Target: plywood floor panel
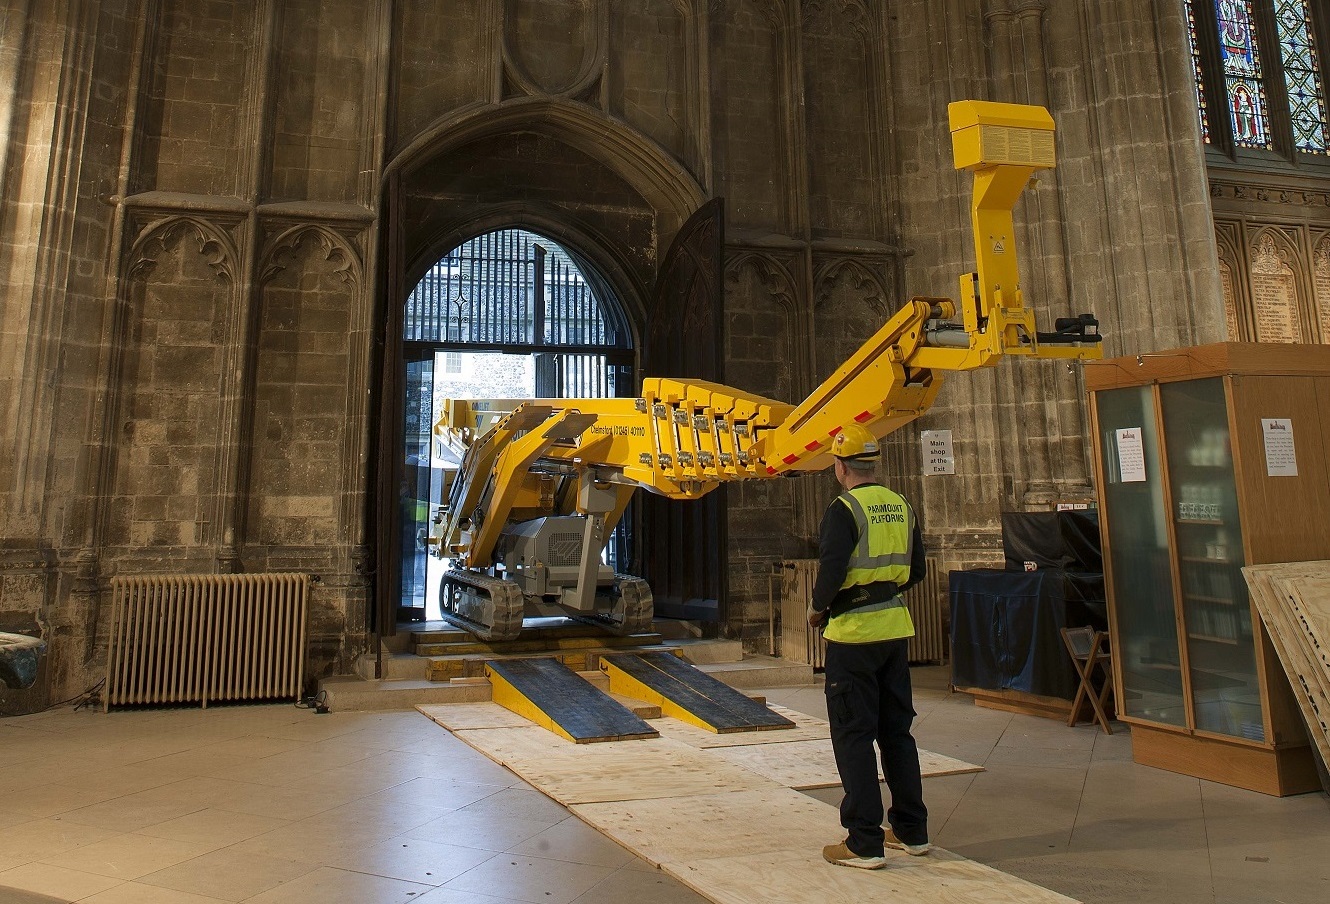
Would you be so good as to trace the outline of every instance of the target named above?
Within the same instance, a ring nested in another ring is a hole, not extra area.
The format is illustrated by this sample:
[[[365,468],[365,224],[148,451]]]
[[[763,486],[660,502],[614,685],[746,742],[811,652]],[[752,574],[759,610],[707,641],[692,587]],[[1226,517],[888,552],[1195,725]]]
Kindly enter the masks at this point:
[[[836,808],[790,789],[775,787],[757,790],[639,801],[594,803],[569,807],[581,819],[657,866],[676,865],[723,854],[734,856],[768,853],[806,845],[831,843],[844,837]]]
[[[479,729],[454,732],[458,738],[516,773],[565,806],[600,801],[634,800],[697,795],[729,790],[745,790],[780,787],[771,780],[672,739],[658,738],[585,745],[576,745],[544,729],[530,724],[525,727]]]
[[[768,744],[711,748],[709,752],[735,764],[770,778],[785,787],[797,790],[807,790],[840,786],[841,782],[835,766],[832,744],[829,738],[780,744]],[[982,767],[929,751],[920,749],[919,754],[921,771],[924,777],[969,773],[983,771]],[[878,778],[883,779],[883,772],[878,762]]]
[[[416,709],[440,725],[452,731],[457,731],[502,728],[531,727],[532,723],[524,717],[492,702],[482,703],[428,704],[417,705]]]
[[[891,902],[895,904],[1072,904],[1072,899],[936,848],[928,857],[910,857],[901,852],[887,851],[888,865],[882,870],[868,871],[830,866],[821,859],[819,848],[810,853],[808,844],[798,848],[763,854],[698,860],[667,868],[670,874],[718,904],[750,904],[779,901],[783,904],[865,904],[869,902]]]
[[[888,868],[872,872],[835,867],[821,860],[821,846],[844,838],[836,809],[730,761],[727,757],[775,756],[782,747],[799,752],[799,742],[699,748],[671,737],[577,746],[538,726],[480,727],[455,731],[457,737],[509,768],[593,826],[711,900],[725,904],[861,904],[872,900],[897,904],[1065,904],[1072,900],[940,849],[921,859],[888,850]],[[475,726],[494,721],[494,715],[475,709],[467,717]],[[807,730],[815,720],[805,718],[805,724],[789,731]]]

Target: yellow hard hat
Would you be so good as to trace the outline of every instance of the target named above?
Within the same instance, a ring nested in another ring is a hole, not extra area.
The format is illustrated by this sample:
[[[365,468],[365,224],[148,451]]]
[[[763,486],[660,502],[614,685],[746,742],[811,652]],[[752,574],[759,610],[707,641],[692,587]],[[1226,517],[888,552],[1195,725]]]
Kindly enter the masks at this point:
[[[832,454],[838,458],[849,459],[868,459],[880,457],[880,446],[878,440],[869,430],[858,424],[850,424],[836,434],[832,442]]]

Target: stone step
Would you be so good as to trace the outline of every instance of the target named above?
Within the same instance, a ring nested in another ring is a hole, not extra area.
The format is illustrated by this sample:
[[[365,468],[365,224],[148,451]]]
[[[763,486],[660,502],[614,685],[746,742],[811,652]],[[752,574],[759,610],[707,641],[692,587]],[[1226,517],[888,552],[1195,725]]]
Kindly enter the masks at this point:
[[[501,655],[522,653],[587,650],[599,648],[615,649],[650,646],[660,644],[662,637],[658,634],[642,634],[623,637],[609,636],[602,633],[588,636],[524,637],[517,640],[497,642],[483,642],[467,634],[445,641],[416,642],[415,653],[421,656],[474,655]]]
[[[659,651],[674,652],[677,647],[661,645],[650,645],[626,649],[606,647],[566,650],[537,649],[527,654],[509,654],[505,655],[481,654],[452,655],[427,657],[429,680],[444,681],[460,677],[476,677],[484,675],[484,663],[494,659],[543,657],[556,659],[574,671],[598,671],[600,655],[614,653],[644,651]]]
[[[489,682],[483,675],[483,660],[480,660],[479,675],[471,677],[459,676],[450,681],[441,681],[364,679],[356,676],[340,676],[322,679],[318,688],[328,693],[328,705],[335,711],[377,711],[410,709],[419,704],[487,702],[491,699]],[[791,663],[765,656],[751,656],[742,662],[702,664],[699,668],[736,689],[745,690],[762,687],[801,686],[817,683],[811,666]],[[608,693],[608,678],[597,669],[574,668],[585,678]],[[656,716],[641,715],[649,719]]]
[[[534,640],[592,637],[605,638],[614,637],[601,627],[560,620],[528,620],[523,627],[519,641]],[[414,644],[444,643],[474,640],[473,635],[461,628],[444,623],[441,627],[429,628],[407,629],[399,634],[409,636]],[[553,625],[547,622],[556,621]]]
[[[428,680],[430,660],[426,657],[416,655],[412,653],[391,653],[385,650],[381,658],[373,654],[363,654],[356,659],[356,675],[369,681],[375,678],[376,667],[381,663],[380,678],[393,680],[398,679]]]
[[[750,655],[739,662],[729,662],[698,664],[699,668],[733,688],[744,690],[753,688],[802,686],[815,684],[818,680],[811,665],[794,663],[768,656]]]
[[[327,692],[327,704],[333,712],[407,710],[421,704],[433,704],[487,702],[492,698],[487,680],[483,685],[470,683],[454,684],[404,679],[394,680],[366,679],[350,676],[337,676],[320,680],[320,690]]]
[[[742,642],[737,640],[709,639],[681,639],[668,642],[672,646],[677,647],[682,653],[684,659],[695,665],[742,661],[745,655]]]

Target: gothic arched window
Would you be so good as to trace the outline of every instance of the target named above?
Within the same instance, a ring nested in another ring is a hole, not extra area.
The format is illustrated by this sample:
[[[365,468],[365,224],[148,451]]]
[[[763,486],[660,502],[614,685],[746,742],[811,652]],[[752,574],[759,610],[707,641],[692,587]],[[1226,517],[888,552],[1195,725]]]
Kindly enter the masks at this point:
[[[1200,120],[1205,141],[1212,149],[1235,159],[1315,163],[1330,163],[1330,120],[1327,116],[1324,64],[1330,44],[1330,8],[1316,0],[1187,0],[1188,28]]]

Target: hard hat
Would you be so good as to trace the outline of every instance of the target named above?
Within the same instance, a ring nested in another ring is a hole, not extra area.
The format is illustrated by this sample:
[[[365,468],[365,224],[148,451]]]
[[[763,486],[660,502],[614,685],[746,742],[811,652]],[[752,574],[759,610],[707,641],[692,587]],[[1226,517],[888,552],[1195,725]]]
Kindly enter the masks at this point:
[[[878,441],[870,431],[858,424],[850,424],[838,433],[832,441],[832,455],[844,459],[870,459],[880,457],[880,446]]]

